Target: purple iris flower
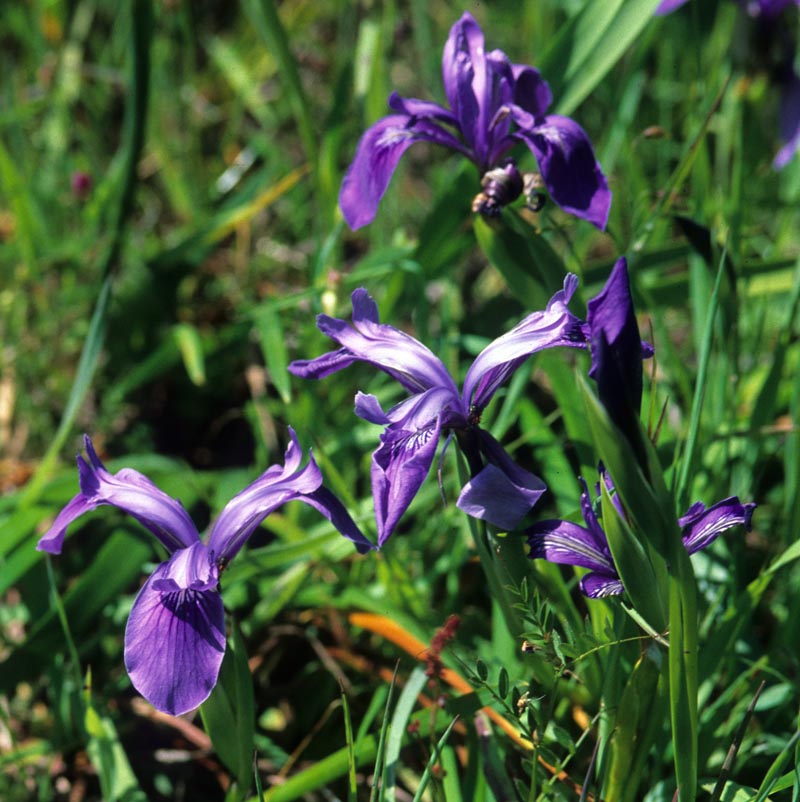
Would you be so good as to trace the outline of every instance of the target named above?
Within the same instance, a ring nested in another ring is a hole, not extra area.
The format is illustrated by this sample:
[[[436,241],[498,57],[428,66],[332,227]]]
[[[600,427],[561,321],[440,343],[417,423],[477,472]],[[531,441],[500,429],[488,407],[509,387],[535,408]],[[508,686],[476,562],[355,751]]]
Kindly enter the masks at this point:
[[[612,196],[586,133],[577,123],[566,117],[546,113],[553,99],[548,85],[534,67],[512,64],[502,51],[485,52],[483,31],[469,13],[464,13],[451,29],[443,54],[443,81],[449,108],[424,100],[402,98],[394,91],[387,102],[394,113],[380,120],[364,132],[342,184],[339,201],[346,222],[354,230],[371,222],[401,156],[416,141],[432,142],[460,152],[476,164],[483,177],[482,190],[473,203],[474,211],[493,216],[521,195],[526,184],[513,159],[503,158],[514,145],[522,142],[534,153],[544,185],[560,207],[604,230]]]
[[[129,467],[112,475],[100,461],[88,436],[84,440],[89,462],[77,456],[80,491],[61,511],[48,532],[39,541],[36,549],[59,555],[68,525],[85,513],[103,505],[115,506],[133,517],[154,534],[171,556],[158,566],[137,594],[126,625],[124,655],[126,668],[135,688],[159,710],[178,716],[202,704],[215,686],[226,646],[223,603],[218,589],[219,575],[257,527],[274,509],[295,498],[314,507],[363,553],[373,548],[338,500],[322,484],[322,475],[311,454],[307,465],[301,469],[302,452],[294,432],[290,429],[291,442],[286,450],[284,466],[273,465],[225,506],[212,528],[207,544],[202,542],[196,528],[181,503],[162,492],[145,476]]]
[[[586,483],[580,479],[583,490],[581,496],[581,508],[585,526],[563,520],[548,520],[539,522],[526,530],[531,558],[544,558],[551,562],[583,567],[591,570],[579,582],[581,590],[587,597],[596,598],[623,593],[624,589],[612,558],[606,535],[593,508]],[[720,501],[707,509],[702,502],[694,503],[678,521],[684,545],[690,555],[708,546],[723,532],[742,523],[749,531],[755,503],[742,504],[735,495]],[[602,471],[601,478],[611,494],[614,490],[611,479]],[[619,513],[624,516],[618,497],[612,494],[612,499]],[[599,500],[599,485],[595,492]]]
[[[359,417],[385,427],[372,458],[371,476],[379,546],[387,540],[428,474],[441,432],[453,433],[466,458],[472,475],[460,494],[457,504],[464,512],[507,530],[515,528],[546,488],[539,478],[517,466],[491,434],[479,428],[480,415],[497,390],[529,356],[537,351],[557,346],[586,347],[583,325],[566,307],[577,286],[577,277],[570,274],[543,311],[534,312],[483,350],[468,369],[461,393],[443,364],[427,347],[400,330],[380,322],[376,303],[363,288],[352,293],[352,323],[322,315],[317,318],[318,328],[342,347],[312,360],[297,360],[289,366],[291,373],[304,378],[323,378],[357,361],[367,362],[395,379],[412,395],[385,413],[376,397],[358,392],[354,410]]]

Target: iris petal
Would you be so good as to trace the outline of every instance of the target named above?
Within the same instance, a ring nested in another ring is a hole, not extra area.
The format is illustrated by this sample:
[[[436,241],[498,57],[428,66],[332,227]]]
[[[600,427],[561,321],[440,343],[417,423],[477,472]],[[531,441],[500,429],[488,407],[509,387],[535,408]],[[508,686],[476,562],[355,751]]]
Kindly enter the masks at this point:
[[[134,687],[159,710],[176,716],[198,707],[208,696],[216,683],[225,648],[224,612],[221,597],[215,590],[185,590],[165,593],[156,590],[155,585],[169,574],[168,563],[162,563],[139,591],[128,620],[125,636],[125,664]]]
[[[545,185],[553,200],[566,211],[588,221],[601,230],[606,228],[611,202],[611,192],[588,137],[580,125],[565,116],[547,115],[541,118],[526,113],[515,107],[512,111],[519,128],[514,135],[528,146],[535,156]]]

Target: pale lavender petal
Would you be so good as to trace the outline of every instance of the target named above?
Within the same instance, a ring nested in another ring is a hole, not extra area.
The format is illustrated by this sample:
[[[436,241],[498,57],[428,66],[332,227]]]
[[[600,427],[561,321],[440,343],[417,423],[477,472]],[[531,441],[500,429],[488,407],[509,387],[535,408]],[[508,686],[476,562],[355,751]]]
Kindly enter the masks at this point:
[[[85,513],[96,508],[101,503],[95,499],[86,497],[82,494],[78,494],[62,509],[45,535],[41,537],[35,549],[53,554],[60,554],[67,527],[75,520]]]
[[[738,525],[743,525],[748,531],[751,526],[751,520],[756,504],[752,503],[741,504],[737,496],[724,499],[706,510],[700,502],[693,505],[687,513],[679,519],[684,544],[690,554],[694,553],[708,546],[724,531]]]
[[[173,715],[180,715],[196,708],[207,698],[216,683],[225,649],[224,609],[220,594],[214,590],[186,590],[166,593],[156,590],[154,585],[169,574],[169,563],[162,563],[144,585],[137,596],[128,619],[125,636],[125,664],[134,687],[157,709]]]
[[[587,568],[606,576],[618,576],[607,545],[602,549],[598,548],[594,535],[582,526],[569,521],[559,520],[547,520],[538,522],[526,530],[531,549],[530,558],[544,558],[552,562]]]
[[[655,15],[665,15],[677,9],[685,4],[689,0],[663,0],[661,2],[655,11]]]
[[[427,475],[434,458],[441,427],[438,417],[425,429],[404,429],[399,426],[388,427],[381,435],[381,444],[372,457],[371,478],[378,535],[378,547],[382,546],[391,534],[413,499]]]
[[[608,596],[620,594],[624,592],[624,587],[620,579],[615,576],[602,574],[598,572],[592,572],[582,577],[579,582],[581,590],[585,595],[591,598],[603,598]]]
[[[346,538],[353,542],[358,552],[363,554],[376,548],[363,534],[340,501],[336,498],[332,492],[321,485],[317,490],[298,499],[313,507],[331,522],[336,529]]]
[[[750,15],[756,17],[763,17],[770,19],[778,15],[786,8],[791,5],[800,6],[800,0],[749,0],[746,4],[747,10]]]
[[[792,159],[800,146],[800,78],[793,68],[789,67],[783,83],[780,104],[779,124],[781,140],[785,143],[775,156],[773,163],[774,169],[781,169]]]
[[[586,343],[582,328],[583,323],[569,311],[566,305],[577,287],[577,276],[568,274],[564,282],[564,288],[555,294],[545,310],[531,313],[512,329],[488,345],[476,358],[470,367],[465,378],[463,396],[466,404],[484,408],[497,390],[530,355],[542,349],[560,346],[586,348]]]
[[[102,505],[115,506],[133,517],[154,534],[170,552],[189,546],[200,540],[197,530],[180,502],[164,493],[144,475],[132,469],[126,468],[112,475],[102,463],[96,453],[89,437],[85,435],[84,444],[89,460],[88,464],[81,456],[77,458],[81,493],[72,499],[67,506],[59,515],[50,530],[40,541],[40,549],[59,554],[67,525],[85,512]]]
[[[551,197],[564,210],[590,222],[601,230],[605,229],[611,204],[611,192],[588,137],[580,125],[567,117],[552,115],[537,118],[514,106],[512,110],[519,129],[512,135],[525,142],[535,155],[542,178]]]
[[[288,501],[306,496],[318,490],[322,484],[322,475],[312,455],[304,469],[298,469],[300,448],[295,432],[290,428],[290,443],[286,452],[285,466],[272,466],[257,479],[227,503],[217,519],[210,534],[208,546],[215,560],[230,560],[235,556],[252,533],[271,512]]]
[[[290,372],[306,378],[321,378],[358,360],[366,362],[384,371],[413,394],[433,387],[446,386],[458,394],[452,379],[441,361],[424,345],[409,335],[389,325],[378,323],[376,311],[373,316],[374,301],[362,287],[353,292],[353,325],[343,320],[321,315],[316,319],[319,329],[341,346],[340,350],[324,355],[313,360],[301,360],[293,362],[289,367]]]
[[[401,157],[410,146],[420,141],[433,142],[452,149],[464,150],[453,135],[436,123],[403,115],[390,115],[378,121],[365,132],[359,142],[355,156],[343,179],[339,197],[339,204],[345,219],[351,229],[355,230],[371,222],[374,218],[380,201]]]
[[[462,135],[468,146],[475,151],[479,161],[483,161],[477,151],[481,141],[485,136],[486,122],[485,113],[481,106],[485,93],[487,74],[485,57],[483,32],[472,16],[467,11],[452,27],[443,51],[442,68],[445,93],[449,104],[458,119]]]

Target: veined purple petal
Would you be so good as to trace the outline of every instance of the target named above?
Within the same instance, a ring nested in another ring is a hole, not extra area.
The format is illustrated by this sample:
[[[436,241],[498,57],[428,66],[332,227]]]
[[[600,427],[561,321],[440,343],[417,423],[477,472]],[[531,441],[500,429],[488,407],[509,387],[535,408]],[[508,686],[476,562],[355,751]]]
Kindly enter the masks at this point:
[[[481,455],[486,462],[485,467],[466,483],[457,502],[457,506],[472,517],[484,520],[503,530],[508,531],[515,529],[536,503],[546,489],[544,482],[538,477],[517,465],[493,436],[484,430],[478,429],[477,433]]]
[[[598,572],[592,572],[580,578],[579,585],[582,591],[588,598],[602,598],[613,595],[618,595],[624,592],[624,587],[620,579],[615,575],[605,575]]]
[[[125,665],[134,686],[156,709],[178,716],[197,707],[208,697],[216,682],[225,649],[224,611],[220,594],[214,590],[184,590],[162,593],[155,586],[168,577],[172,570],[170,564],[180,553],[176,553],[170,561],[159,566],[143,586],[136,598],[128,620],[125,636]]]
[[[462,135],[469,148],[474,151],[478,162],[482,161],[479,147],[485,138],[486,118],[482,106],[487,81],[483,32],[475,20],[467,11],[452,27],[443,51],[442,69],[445,92],[449,104],[458,120]]]
[[[606,542],[604,549],[598,548],[595,537],[584,527],[569,521],[559,520],[546,520],[537,523],[526,530],[531,549],[530,558],[544,558],[552,562],[583,567],[608,577],[619,578]]]
[[[289,369],[293,374],[308,378],[321,378],[358,360],[371,364],[387,373],[413,394],[435,387],[447,386],[457,395],[457,390],[453,381],[443,364],[427,347],[409,335],[389,325],[379,323],[374,302],[365,289],[359,288],[352,293],[353,311],[352,325],[343,320],[320,315],[317,320],[318,328],[343,348],[312,360],[299,360],[290,364]]]
[[[437,418],[424,429],[408,429],[395,425],[386,428],[380,438],[381,444],[372,457],[371,478],[378,535],[378,547],[382,546],[392,533],[400,518],[404,514],[427,475],[434,457],[441,428],[441,421]]]
[[[466,404],[484,408],[497,390],[529,356],[540,350],[557,346],[586,347],[585,338],[581,331],[582,322],[569,311],[566,305],[577,287],[577,277],[570,273],[564,280],[564,288],[555,294],[545,310],[531,313],[512,329],[488,345],[476,358],[470,367],[465,378],[463,396]]]
[[[777,153],[773,161],[773,168],[780,169],[790,162],[800,147],[800,78],[791,66],[786,69],[783,81],[780,104],[779,123],[780,137],[784,144]]]
[[[684,5],[689,0],[663,0],[661,2],[655,11],[655,15],[665,15]]]
[[[540,72],[535,68],[525,65],[514,64],[512,68],[514,80],[514,88],[513,103],[520,108],[536,117],[544,116],[552,101],[552,94],[548,84],[541,76]]]
[[[564,210],[588,221],[601,230],[605,230],[611,203],[611,192],[588,137],[580,125],[567,117],[552,115],[537,118],[517,107],[511,107],[518,129],[513,135],[526,144],[535,155],[544,183],[552,199]]]
[[[343,179],[339,197],[339,204],[346,222],[353,231],[374,220],[378,206],[401,157],[410,146],[420,141],[428,141],[463,152],[463,147],[453,135],[435,122],[401,115],[390,115],[378,121],[364,133],[357,147],[355,156]]]
[[[144,475],[132,469],[126,468],[112,475],[102,463],[96,453],[89,437],[85,435],[84,442],[89,460],[88,464],[81,456],[77,458],[81,493],[74,497],[59,515],[51,528],[39,542],[36,548],[53,553],[60,553],[66,528],[73,521],[85,512],[102,505],[115,506],[133,517],[154,534],[170,552],[188,547],[200,540],[197,530],[180,502],[164,493]]]
[[[737,496],[732,496],[721,501],[706,510],[703,504],[699,502],[693,505],[685,515],[679,519],[684,544],[690,555],[708,546],[723,532],[737,525],[744,525],[748,531],[751,526],[751,520],[753,512],[757,505],[753,503],[741,504]]]

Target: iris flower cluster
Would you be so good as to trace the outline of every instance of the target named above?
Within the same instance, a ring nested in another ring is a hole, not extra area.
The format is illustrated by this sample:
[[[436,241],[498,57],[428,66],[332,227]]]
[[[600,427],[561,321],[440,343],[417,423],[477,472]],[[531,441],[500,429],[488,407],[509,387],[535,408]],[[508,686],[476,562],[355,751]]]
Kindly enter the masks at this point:
[[[532,312],[482,350],[467,370],[461,388],[431,349],[399,329],[380,321],[376,302],[363,287],[352,292],[352,322],[320,314],[316,324],[338,347],[320,357],[292,362],[288,369],[299,378],[321,379],[361,361],[394,379],[408,395],[386,411],[373,394],[356,393],[355,414],[383,428],[370,464],[378,549],[386,544],[429,473],[441,440],[456,440],[470,473],[458,497],[458,508],[505,531],[517,530],[546,489],[543,481],[516,463],[481,423],[481,416],[497,392],[534,353],[555,347],[591,350],[591,375],[612,423],[636,446],[642,390],[642,362],[653,350],[640,339],[624,258],[618,261],[601,293],[589,301],[586,322],[567,308],[579,281],[570,273],[544,309]],[[227,641],[219,577],[264,519],[279,506],[296,499],[313,507],[363,554],[375,548],[324,482],[312,455],[302,468],[303,453],[293,430],[283,464],[273,466],[226,504],[204,541],[182,504],[159,489],[149,478],[128,467],[112,475],[100,460],[89,437],[84,438],[87,458],[77,456],[79,492],[62,510],[36,548],[59,555],[69,525],[104,504],[118,508],[138,521],[160,542],[167,556],[144,582],[132,606],[125,633],[124,660],[134,687],[158,709],[177,715],[201,705],[216,684]],[[525,183],[509,151],[520,142],[534,152],[544,186],[559,206],[603,229],[612,197],[587,135],[574,120],[546,113],[552,101],[549,87],[534,67],[512,64],[502,51],[485,52],[483,32],[467,12],[453,25],[443,52],[443,81],[449,107],[393,94],[388,103],[395,113],[377,122],[363,136],[341,187],[340,206],[351,228],[370,223],[401,155],[417,141],[441,144],[473,160],[483,176],[476,212],[494,215],[521,194]],[[585,525],[563,520],[543,521],[526,530],[532,556],[590,569],[579,584],[586,596],[601,597],[624,591],[584,480],[581,505]],[[708,508],[696,502],[679,521],[689,553],[702,549],[733,524],[749,526],[754,506],[729,497]],[[613,495],[613,479],[601,471],[601,480]],[[625,514],[617,496],[613,497],[621,516]]]

